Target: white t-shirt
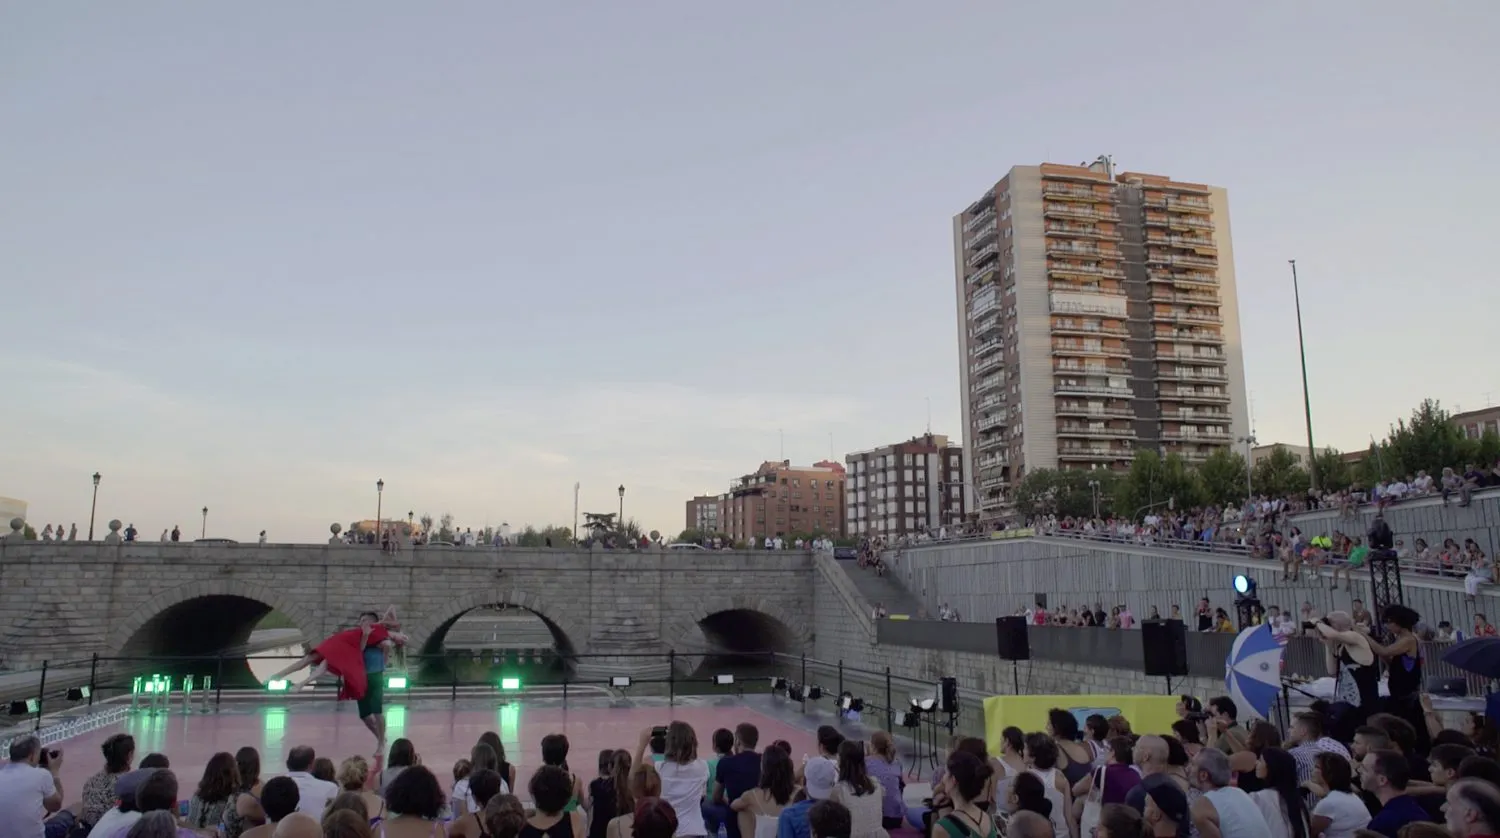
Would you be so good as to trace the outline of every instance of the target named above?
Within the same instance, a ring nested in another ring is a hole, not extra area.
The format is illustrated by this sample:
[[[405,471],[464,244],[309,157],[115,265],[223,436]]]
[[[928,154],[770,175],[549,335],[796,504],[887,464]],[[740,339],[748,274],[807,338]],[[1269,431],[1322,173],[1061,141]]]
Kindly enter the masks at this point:
[[[319,779],[306,772],[289,772],[286,776],[293,780],[299,791],[299,800],[297,811],[310,815],[321,820],[327,805],[339,794],[340,788],[334,783]]]
[[[91,834],[106,838],[110,838],[123,830],[127,830],[132,827],[144,816],[139,811],[123,812],[117,807],[106,812],[93,827]]]
[[[1371,819],[1368,809],[1360,799],[1351,793],[1332,790],[1327,796],[1317,803],[1312,812],[1314,817],[1326,817],[1330,819],[1330,824],[1323,834],[1327,838],[1352,838],[1355,831],[1366,827]]]
[[[55,794],[56,788],[53,776],[48,770],[25,764],[9,763],[0,768],[0,825],[4,825],[6,838],[42,838],[45,834],[45,811],[42,800]]]
[[[678,818],[678,826],[674,836],[706,836],[706,826],[702,815],[701,802],[706,790],[708,781],[708,769],[706,761],[698,759],[682,765],[671,761],[662,761],[656,765],[661,781],[661,797],[671,805]]]

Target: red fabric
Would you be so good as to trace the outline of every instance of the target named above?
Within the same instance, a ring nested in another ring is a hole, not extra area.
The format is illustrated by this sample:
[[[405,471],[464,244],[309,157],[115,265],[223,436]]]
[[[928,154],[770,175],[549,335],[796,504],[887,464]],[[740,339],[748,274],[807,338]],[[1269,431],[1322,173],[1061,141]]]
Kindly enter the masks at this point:
[[[362,630],[357,627],[334,634],[313,650],[328,664],[328,670],[341,678],[339,700],[357,700],[364,697],[367,687],[367,675],[365,669],[361,644]],[[382,625],[373,626],[365,646],[375,647],[389,639],[389,633]]]

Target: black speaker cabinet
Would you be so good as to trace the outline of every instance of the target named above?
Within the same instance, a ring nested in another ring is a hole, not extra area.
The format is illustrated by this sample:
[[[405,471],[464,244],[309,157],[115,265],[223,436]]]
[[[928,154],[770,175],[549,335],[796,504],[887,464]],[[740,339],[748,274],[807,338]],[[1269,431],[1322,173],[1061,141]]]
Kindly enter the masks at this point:
[[[998,655],[1002,660],[1015,661],[1022,661],[1030,659],[1028,626],[1024,618],[1019,616],[998,617],[996,621]]]
[[[957,682],[955,677],[943,677],[940,681],[940,702],[939,711],[945,713],[959,713]]]
[[[1148,620],[1141,623],[1144,664],[1144,671],[1147,676],[1186,676],[1188,671],[1185,624],[1179,620]]]

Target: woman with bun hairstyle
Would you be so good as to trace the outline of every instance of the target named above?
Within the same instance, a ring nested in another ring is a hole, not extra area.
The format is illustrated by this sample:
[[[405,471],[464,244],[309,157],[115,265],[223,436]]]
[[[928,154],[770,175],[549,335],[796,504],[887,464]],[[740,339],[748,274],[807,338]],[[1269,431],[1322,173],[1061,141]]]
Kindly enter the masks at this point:
[[[942,784],[954,808],[936,822],[934,836],[939,828],[949,838],[997,838],[999,833],[994,819],[989,812],[973,803],[988,791],[993,770],[987,762],[966,751],[958,750],[949,757]]]

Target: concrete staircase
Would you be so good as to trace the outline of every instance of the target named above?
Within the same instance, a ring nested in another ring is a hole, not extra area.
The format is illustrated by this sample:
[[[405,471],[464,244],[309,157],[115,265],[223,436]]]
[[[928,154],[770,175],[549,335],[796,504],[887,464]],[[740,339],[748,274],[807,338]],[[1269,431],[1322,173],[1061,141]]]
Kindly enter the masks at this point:
[[[920,600],[891,575],[878,576],[870,569],[859,567],[857,561],[839,560],[836,565],[852,583],[859,594],[865,601],[865,613],[872,613],[876,604],[882,604],[890,615],[907,615],[915,618],[921,609]]]

